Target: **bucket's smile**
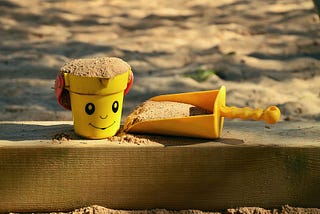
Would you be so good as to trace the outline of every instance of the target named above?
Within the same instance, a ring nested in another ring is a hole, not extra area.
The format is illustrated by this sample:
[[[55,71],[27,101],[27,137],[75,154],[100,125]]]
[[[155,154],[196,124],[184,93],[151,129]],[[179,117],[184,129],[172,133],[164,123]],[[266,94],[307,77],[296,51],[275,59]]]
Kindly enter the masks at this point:
[[[91,123],[89,123],[89,125],[97,129],[105,130],[106,129],[114,125],[115,123],[115,121],[112,121],[114,122],[110,125],[106,127],[98,127],[94,125]]]

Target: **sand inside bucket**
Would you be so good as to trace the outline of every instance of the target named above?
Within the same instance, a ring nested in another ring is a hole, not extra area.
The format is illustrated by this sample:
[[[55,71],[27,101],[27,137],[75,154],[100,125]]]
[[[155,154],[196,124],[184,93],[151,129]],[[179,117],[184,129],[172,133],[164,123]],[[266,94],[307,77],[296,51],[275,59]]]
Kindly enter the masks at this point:
[[[130,65],[121,59],[116,57],[96,57],[98,58],[76,59],[72,60],[66,63],[60,70],[60,72],[65,73],[70,73],[79,76],[92,77],[111,78],[115,77],[115,76],[126,72],[130,70]]]
[[[176,102],[166,101],[154,101],[148,100],[137,107],[134,111],[130,113],[126,120],[124,129],[126,130],[136,123],[144,121],[156,120],[172,118],[188,117],[193,116],[209,114],[213,113],[202,108],[189,104]]]

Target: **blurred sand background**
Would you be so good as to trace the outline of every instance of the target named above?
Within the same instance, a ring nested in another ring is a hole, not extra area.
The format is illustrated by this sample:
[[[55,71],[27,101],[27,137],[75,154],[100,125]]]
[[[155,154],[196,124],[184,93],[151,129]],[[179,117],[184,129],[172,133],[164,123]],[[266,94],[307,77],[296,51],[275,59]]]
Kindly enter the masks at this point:
[[[124,118],[136,106],[150,97],[161,94],[216,89],[223,85],[227,86],[227,105],[263,107],[278,105],[283,113],[282,120],[320,120],[320,22],[311,0],[268,0],[264,1],[236,0],[213,1],[209,0],[175,1],[168,0],[156,1],[137,0],[111,1],[96,0],[88,1],[60,0],[52,1],[30,0],[26,1],[12,0],[0,0],[0,89],[1,93],[0,104],[0,120],[72,120],[71,112],[62,109],[56,102],[53,87],[56,74],[60,67],[70,59],[100,56],[116,56],[124,59],[131,65],[135,74],[135,82],[131,92],[125,97]]]
[[[64,0],[0,0],[0,120],[72,120],[71,112],[62,109],[56,101],[53,89],[54,81],[59,68],[70,59],[100,56],[116,56],[124,59],[132,66],[135,76],[135,82],[131,92],[125,97],[124,118],[139,104],[150,97],[161,94],[216,89],[223,85],[227,86],[227,105],[265,107],[276,104],[282,111],[283,115],[281,119],[289,121],[297,120],[320,121],[320,22],[311,0],[223,0],[219,1],[205,0],[164,0],[158,1],[136,0],[111,1],[97,0],[86,1]],[[254,213],[253,208],[246,213]],[[118,210],[111,213],[123,213]],[[82,210],[80,213],[91,213]]]

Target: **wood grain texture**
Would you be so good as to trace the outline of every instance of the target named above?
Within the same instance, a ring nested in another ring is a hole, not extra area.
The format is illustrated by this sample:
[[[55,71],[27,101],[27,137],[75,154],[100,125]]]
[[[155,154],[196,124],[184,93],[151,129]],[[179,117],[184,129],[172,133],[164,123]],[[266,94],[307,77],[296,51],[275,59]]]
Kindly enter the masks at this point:
[[[143,136],[153,141],[143,144],[111,142],[107,140],[86,140],[71,136],[75,139],[66,142],[52,141],[53,136],[60,132],[72,133],[72,126],[70,122],[0,122],[0,212],[35,212],[71,210],[83,206],[95,204],[118,209],[140,209],[163,208],[178,210],[186,209],[216,210],[242,206],[257,206],[270,208],[288,204],[293,206],[320,207],[320,128],[318,123],[280,123],[279,125],[266,128],[263,123],[239,122],[226,123],[222,138],[214,141],[202,139],[150,136]]]

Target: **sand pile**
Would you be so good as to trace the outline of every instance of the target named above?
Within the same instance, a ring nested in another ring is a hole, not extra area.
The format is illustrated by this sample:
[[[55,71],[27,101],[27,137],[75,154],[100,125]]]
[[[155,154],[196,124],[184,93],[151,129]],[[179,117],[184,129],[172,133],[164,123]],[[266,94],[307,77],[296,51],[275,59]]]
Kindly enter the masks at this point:
[[[127,72],[131,69],[129,64],[122,60],[122,59],[115,57],[95,57],[97,58],[79,59],[75,59],[68,62],[60,69],[60,72],[65,73],[70,73],[79,76],[94,77],[109,78],[107,79],[112,78],[116,76],[117,75]]]
[[[174,118],[194,116],[207,114],[211,114],[213,113],[202,108],[189,104],[176,102],[166,101],[156,101],[148,100],[143,103],[136,108],[133,112],[129,114],[127,118],[124,126],[124,130],[126,130],[136,123],[144,121],[157,120],[170,118]]]

